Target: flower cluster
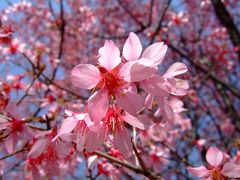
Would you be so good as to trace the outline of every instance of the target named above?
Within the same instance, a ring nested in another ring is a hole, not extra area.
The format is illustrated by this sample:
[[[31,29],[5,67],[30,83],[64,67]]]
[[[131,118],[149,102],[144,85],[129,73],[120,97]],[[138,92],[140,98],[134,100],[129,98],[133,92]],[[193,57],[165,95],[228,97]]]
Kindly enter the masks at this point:
[[[167,51],[167,46],[162,42],[155,43],[146,48],[142,54],[142,46],[138,36],[134,33],[130,33],[123,47],[122,56],[120,51],[113,41],[107,40],[104,45],[99,50],[99,56],[97,66],[90,64],[80,64],[73,68],[70,79],[75,86],[93,91],[87,102],[87,107],[85,112],[81,113],[66,111],[68,117],[63,122],[58,134],[55,139],[66,136],[73,135],[73,140],[77,145],[78,151],[83,151],[84,148],[90,152],[98,148],[108,139],[123,155],[126,158],[130,157],[132,151],[131,136],[128,131],[127,124],[141,130],[148,130],[153,123],[150,119],[144,112],[147,109],[152,109],[153,102],[156,101],[158,109],[157,111],[162,114],[164,121],[174,121],[174,111],[170,101],[170,96],[182,96],[187,93],[188,85],[187,80],[178,79],[177,76],[187,72],[187,68],[185,64],[178,62],[174,63],[162,76],[158,72],[159,66],[162,62]]]

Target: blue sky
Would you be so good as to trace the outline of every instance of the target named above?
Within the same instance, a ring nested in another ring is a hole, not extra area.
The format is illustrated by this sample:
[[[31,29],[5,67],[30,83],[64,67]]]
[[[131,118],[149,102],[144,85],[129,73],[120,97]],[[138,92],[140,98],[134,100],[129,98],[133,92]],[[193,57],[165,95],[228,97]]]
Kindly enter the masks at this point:
[[[7,5],[6,0],[0,0],[0,11],[7,7]],[[9,2],[13,3],[18,2],[20,1],[18,0],[9,0]]]

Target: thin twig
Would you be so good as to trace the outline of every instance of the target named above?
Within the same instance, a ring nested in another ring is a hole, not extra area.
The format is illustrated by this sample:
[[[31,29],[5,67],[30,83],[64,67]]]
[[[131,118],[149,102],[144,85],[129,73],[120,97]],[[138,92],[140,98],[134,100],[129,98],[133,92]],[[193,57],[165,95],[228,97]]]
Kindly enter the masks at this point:
[[[145,170],[147,169],[145,166],[144,162],[139,153],[136,146],[133,141],[133,139],[131,139],[131,142],[133,146],[133,149],[138,161],[139,162],[142,169]]]
[[[167,0],[169,1],[166,3],[164,8],[160,19],[158,23],[158,25],[152,36],[151,41],[150,39],[150,44],[152,44],[155,38],[159,33],[160,30],[162,26],[162,23],[164,19],[166,13],[171,3],[171,0]]]
[[[0,161],[12,156],[21,152],[25,151],[27,149],[26,146],[25,147],[12,153],[6,155],[0,158]]]
[[[125,167],[134,172],[138,174],[141,174],[149,178],[150,179],[159,180],[163,180],[162,177],[161,177],[153,172],[149,170],[144,170],[131,164],[128,162],[120,160],[109,155],[101,152],[99,151],[95,151],[93,152],[97,155],[105,158],[112,162],[116,163]]]

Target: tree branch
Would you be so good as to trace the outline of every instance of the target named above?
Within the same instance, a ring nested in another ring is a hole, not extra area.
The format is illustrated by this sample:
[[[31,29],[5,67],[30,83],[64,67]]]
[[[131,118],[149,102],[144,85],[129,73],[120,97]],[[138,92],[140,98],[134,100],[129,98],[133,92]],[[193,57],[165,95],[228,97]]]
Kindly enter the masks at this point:
[[[105,158],[112,162],[116,163],[125,167],[134,172],[138,174],[141,174],[147,177],[149,177],[149,179],[159,180],[163,180],[164,179],[153,172],[149,170],[144,170],[129,163],[118,159],[111,156],[107,154],[103,153],[99,151],[95,151],[93,152],[97,155]]]
[[[233,45],[238,48],[237,51],[239,57],[240,59],[240,33],[234,23],[233,19],[223,3],[222,4],[221,0],[211,0],[216,14],[218,18],[219,19],[221,24],[226,28],[229,34]]]

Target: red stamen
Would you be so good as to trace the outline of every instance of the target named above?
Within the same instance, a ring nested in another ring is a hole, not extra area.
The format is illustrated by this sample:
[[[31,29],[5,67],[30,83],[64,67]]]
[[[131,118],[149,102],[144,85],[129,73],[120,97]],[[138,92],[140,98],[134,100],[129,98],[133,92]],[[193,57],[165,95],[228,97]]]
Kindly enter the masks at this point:
[[[22,121],[13,119],[12,122],[12,128],[11,126],[12,133],[22,132],[20,131],[22,131],[24,122]]]
[[[119,89],[122,85],[123,87],[124,81],[122,77],[118,75],[118,71],[119,71],[118,69],[114,69],[110,72],[108,72],[105,68],[101,67],[99,67],[100,72],[102,77],[102,82],[99,83],[102,84],[103,82],[103,86],[107,88],[109,95],[110,96],[114,96],[117,90],[119,90]]]

